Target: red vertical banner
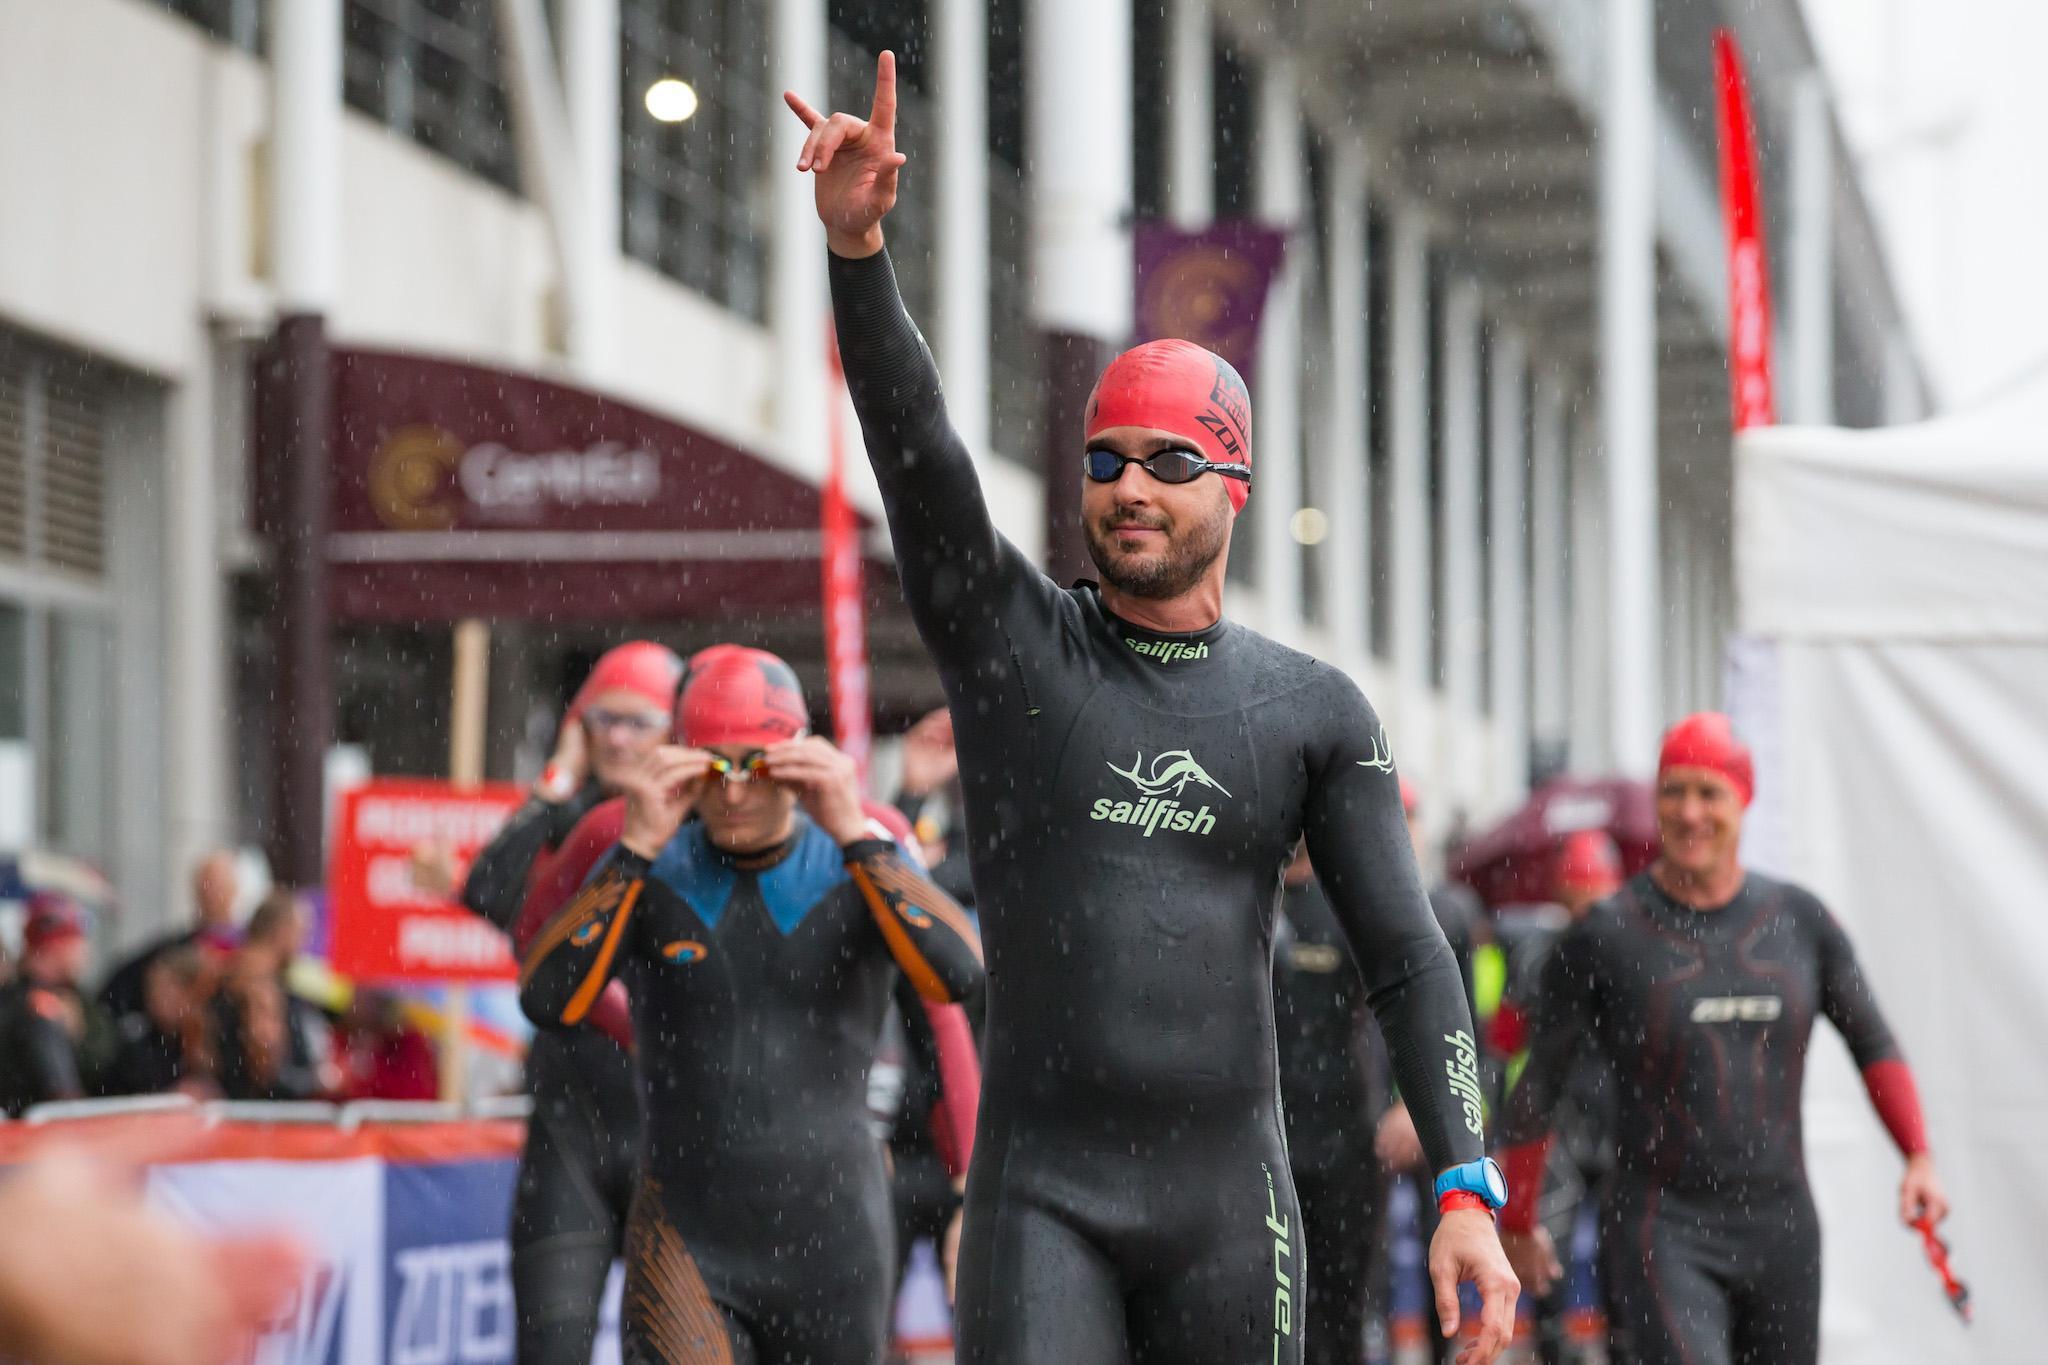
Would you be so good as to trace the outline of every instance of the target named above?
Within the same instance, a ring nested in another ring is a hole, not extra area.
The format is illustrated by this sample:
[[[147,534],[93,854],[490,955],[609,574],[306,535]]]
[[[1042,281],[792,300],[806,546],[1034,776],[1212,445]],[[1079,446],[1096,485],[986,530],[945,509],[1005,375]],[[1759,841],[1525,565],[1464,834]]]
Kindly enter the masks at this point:
[[[1731,392],[1735,430],[1776,424],[1771,345],[1772,329],[1767,262],[1754,127],[1737,46],[1729,29],[1716,31],[1715,54],[1721,190],[1729,256]]]
[[[828,332],[830,383],[827,396],[829,464],[821,501],[822,601],[831,713],[836,743],[855,760],[865,787],[871,740],[870,694],[859,521],[845,494],[844,377],[836,342]]]

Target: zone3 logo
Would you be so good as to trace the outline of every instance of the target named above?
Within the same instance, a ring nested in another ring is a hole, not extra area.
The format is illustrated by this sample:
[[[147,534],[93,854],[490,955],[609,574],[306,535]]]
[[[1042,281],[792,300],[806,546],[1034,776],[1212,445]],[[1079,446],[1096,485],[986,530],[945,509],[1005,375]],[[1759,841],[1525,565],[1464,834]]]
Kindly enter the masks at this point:
[[[1105,766],[1132,784],[1141,798],[1135,801],[1100,798],[1093,803],[1091,820],[1141,826],[1148,839],[1158,829],[1206,835],[1214,830],[1216,821],[1207,803],[1191,811],[1178,799],[1190,784],[1213,789],[1225,797],[1231,794],[1203,768],[1188,749],[1158,753],[1148,768],[1140,750],[1129,769],[1118,768],[1112,761]]]

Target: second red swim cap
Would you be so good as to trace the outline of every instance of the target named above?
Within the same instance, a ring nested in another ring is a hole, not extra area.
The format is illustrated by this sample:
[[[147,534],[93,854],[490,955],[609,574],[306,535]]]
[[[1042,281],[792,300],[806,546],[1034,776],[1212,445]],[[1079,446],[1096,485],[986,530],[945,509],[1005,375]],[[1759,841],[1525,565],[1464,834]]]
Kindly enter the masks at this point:
[[[779,657],[762,650],[728,644],[712,646],[693,656],[676,708],[676,736],[691,747],[738,746],[765,748],[801,737],[808,731],[809,719],[800,684],[792,669]]]
[[[1719,712],[1700,712],[1686,717],[1671,727],[1664,737],[1658,764],[1659,775],[1672,768],[1689,767],[1713,771],[1726,778],[1736,789],[1745,807],[1752,801],[1754,790],[1754,768],[1750,750],[1735,736],[1729,719]]]
[[[1126,426],[1154,428],[1184,438],[1209,460],[1220,463],[1251,463],[1249,393],[1242,379],[1228,361],[1199,345],[1178,338],[1148,342],[1118,355],[1099,378],[1086,407],[1084,440],[1091,440],[1104,429]],[[1241,511],[1249,495],[1248,481],[1224,477],[1221,481],[1235,511]]]
[[[643,697],[665,712],[674,704],[677,686],[683,674],[682,660],[670,649],[650,641],[634,641],[615,647],[601,656],[572,700],[568,713],[571,718],[578,717],[596,697],[608,692],[623,691]]]

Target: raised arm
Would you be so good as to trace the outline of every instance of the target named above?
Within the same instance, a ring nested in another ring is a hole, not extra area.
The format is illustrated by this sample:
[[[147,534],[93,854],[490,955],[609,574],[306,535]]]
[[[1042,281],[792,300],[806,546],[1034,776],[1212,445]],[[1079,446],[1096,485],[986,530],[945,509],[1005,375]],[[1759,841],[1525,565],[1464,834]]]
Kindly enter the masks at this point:
[[[896,199],[897,170],[907,160],[895,147],[895,75],[893,54],[879,56],[873,107],[867,120],[843,112],[824,117],[793,92],[784,99],[811,131],[797,168],[814,174],[818,214],[826,229],[833,307],[842,362],[886,511],[907,600],[926,642],[945,663],[979,663],[993,639],[983,628],[1021,589],[1037,588],[1042,598],[1053,586],[995,530],[970,454],[948,419],[936,363],[903,305],[880,226]]]

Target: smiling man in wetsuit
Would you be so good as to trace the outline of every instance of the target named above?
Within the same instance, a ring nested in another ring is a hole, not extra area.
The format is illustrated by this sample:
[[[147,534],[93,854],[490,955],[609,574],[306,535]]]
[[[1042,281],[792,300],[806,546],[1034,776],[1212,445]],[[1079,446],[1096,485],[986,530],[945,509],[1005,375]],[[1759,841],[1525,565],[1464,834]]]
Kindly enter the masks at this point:
[[[990,960],[983,1100],[958,1284],[960,1358],[966,1362],[1180,1365],[1302,1358],[1303,1239],[1278,1116],[1270,960],[1281,872],[1302,834],[1351,945],[1450,1211],[1431,1251],[1431,1275],[1453,1331],[1457,1280],[1477,1279],[1485,1305],[1469,1359],[1490,1361],[1507,1342],[1516,1288],[1484,1203],[1501,1185],[1484,1157],[1472,1024],[1452,956],[1430,912],[1407,839],[1394,767],[1376,716],[1344,674],[1221,618],[1225,563],[1234,517],[1250,492],[1249,395],[1226,362],[1189,342],[1154,342],[1119,357],[1098,381],[1075,452],[1089,551],[1103,579],[1062,592],[995,530],[968,451],[948,421],[934,361],[902,304],[880,231],[897,189],[894,57],[881,54],[871,117],[819,114],[794,93],[784,97],[811,130],[797,169],[814,172],[842,357],[886,510],[908,604],[941,675],[955,722],[973,874]]]
[[[599,806],[568,839],[562,856],[575,859],[593,826],[621,831],[579,892],[534,937],[524,958],[521,1004],[534,1023],[553,1030],[582,1024],[616,975],[628,985],[646,1109],[646,1172],[629,1227],[622,1332],[626,1365],[876,1365],[884,1349],[894,1280],[891,1203],[881,1147],[867,1127],[866,1082],[894,975],[899,969],[927,1000],[957,1001],[981,987],[980,944],[966,916],[869,823],[851,760],[809,730],[800,686],[784,661],[760,650],[724,645],[694,655],[677,707],[678,744],[664,745],[620,782],[624,806]]]
[[[1824,1015],[1844,1037],[1880,1117],[1907,1160],[1898,1195],[1901,1219],[1945,1218],[1948,1207],[1929,1152],[1916,1086],[1841,929],[1821,903],[1802,889],[1746,870],[1738,860],[1742,817],[1754,791],[1753,760],[1722,715],[1701,712],[1673,726],[1662,745],[1656,791],[1659,859],[1568,930],[1544,969],[1528,1062],[1508,1100],[1501,1133],[1516,1189],[1501,1222],[1523,1278],[1540,1294],[1560,1272],[1555,1249],[1535,1210],[1552,1122],[1582,1048],[1596,1049],[1611,1067],[1620,1107],[1614,1168],[1603,1201],[1601,1276],[1615,1357],[1632,1365],[1812,1365],[1819,1353],[1820,1231],[1804,1165],[1800,1094],[1813,1023]]]

